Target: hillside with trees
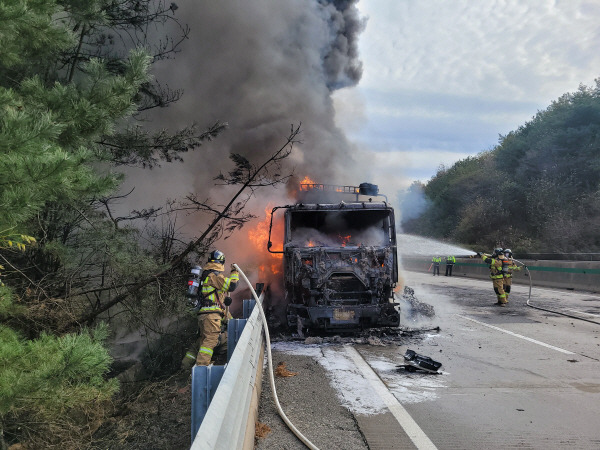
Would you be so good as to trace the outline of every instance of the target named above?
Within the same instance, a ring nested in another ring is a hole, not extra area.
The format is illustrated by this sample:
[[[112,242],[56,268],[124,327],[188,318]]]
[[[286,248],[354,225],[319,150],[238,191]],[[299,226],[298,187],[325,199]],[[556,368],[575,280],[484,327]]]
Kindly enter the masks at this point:
[[[600,250],[600,111],[600,80],[596,80],[596,87],[581,86],[576,92],[565,94],[516,130],[500,138],[498,145],[493,149],[459,161],[449,168],[442,167],[426,184],[414,182],[407,194],[404,206],[420,203],[423,207],[420,214],[407,217],[401,224],[405,232],[461,243],[476,248],[488,249],[497,246],[507,246],[518,252],[596,252]]]

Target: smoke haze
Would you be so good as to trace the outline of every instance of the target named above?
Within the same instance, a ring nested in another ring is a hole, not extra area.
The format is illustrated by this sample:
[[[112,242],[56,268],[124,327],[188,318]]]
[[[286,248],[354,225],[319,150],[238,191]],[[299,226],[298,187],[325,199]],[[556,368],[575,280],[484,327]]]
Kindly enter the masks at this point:
[[[157,63],[154,73],[158,81],[174,89],[183,89],[184,97],[169,107],[152,113],[153,125],[174,130],[192,122],[204,127],[218,120],[229,123],[229,128],[214,141],[204,145],[197,153],[185,155],[185,164],[161,169],[147,182],[133,170],[134,182],[148,192],[156,188],[173,192],[170,197],[196,192],[205,192],[213,186],[213,177],[229,168],[229,152],[239,153],[256,162],[263,161],[284,143],[292,124],[302,124],[301,141],[287,162],[289,170],[293,166],[300,177],[309,175],[320,182],[348,184],[348,176],[339,177],[340,169],[348,170],[353,165],[352,148],[342,131],[335,126],[332,90],[355,85],[361,77],[362,69],[357,50],[358,37],[365,25],[356,8],[357,0],[285,0],[274,2],[270,0],[236,1],[185,0],[177,4],[176,18],[190,26],[189,40],[185,41],[175,59]]]
[[[208,198],[216,204],[225,204],[233,189],[214,185],[214,177],[232,167],[228,158],[230,153],[239,153],[254,163],[262,163],[283,145],[292,125],[301,124],[300,144],[295,145],[292,155],[284,162],[283,174],[293,171],[297,175],[290,182],[296,186],[306,174],[319,183],[348,184],[363,179],[368,174],[354,175],[356,151],[336,125],[332,94],[335,90],[357,84],[362,74],[362,67],[358,57],[358,38],[365,25],[356,8],[357,0],[268,0],[238,1],[184,0],[177,2],[176,18],[190,27],[189,39],[185,41],[175,59],[155,63],[153,74],[160,83],[183,91],[182,99],[166,108],[151,111],[150,126],[175,130],[195,122],[202,128],[218,121],[227,122],[229,127],[213,141],[204,144],[198,151],[184,155],[185,163],[166,164],[150,172],[139,169],[130,169],[124,189],[136,188],[129,200],[139,208],[148,204],[158,206],[166,199],[180,198],[190,193],[197,193],[199,200]],[[243,245],[244,237],[237,234],[234,243],[227,241],[216,244],[230,256],[226,261],[242,263],[252,272],[259,265],[273,266],[265,244],[262,256],[251,244]],[[264,219],[265,207],[291,203],[284,188],[275,189],[263,188],[247,206],[258,217],[257,222]],[[183,230],[186,234],[197,235],[205,228],[201,218],[186,218]],[[257,224],[252,222],[245,226],[250,229]],[[282,245],[274,239],[274,248]]]

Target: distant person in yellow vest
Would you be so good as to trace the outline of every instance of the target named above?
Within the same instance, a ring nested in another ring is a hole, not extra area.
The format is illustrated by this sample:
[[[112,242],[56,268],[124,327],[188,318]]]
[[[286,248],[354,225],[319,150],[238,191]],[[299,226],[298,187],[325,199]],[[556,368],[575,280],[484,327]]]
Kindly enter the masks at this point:
[[[440,256],[435,256],[432,258],[433,270],[433,276],[437,275],[436,274],[436,272],[439,277],[440,273],[440,265],[442,260]]]
[[[515,270],[521,270],[521,267],[517,265],[512,257],[512,250],[508,248],[503,250],[504,257],[503,282],[503,286],[506,296],[506,300],[508,303],[508,298],[510,294],[511,290],[512,282],[512,275]]]
[[[451,255],[446,257],[446,265],[445,276],[452,276],[452,272],[453,266],[456,262],[456,260],[454,256]]]
[[[503,267],[504,257],[502,248],[496,248],[492,255],[478,252],[477,256],[481,257],[485,263],[489,265],[490,273],[490,277],[492,280],[494,290],[497,296],[497,304],[504,307],[508,302],[506,298],[506,294],[504,290],[504,284]]]
[[[227,310],[224,305],[226,294],[235,290],[239,277],[238,271],[232,265],[230,277],[223,276],[225,256],[222,252],[215,250],[209,255],[208,262],[204,268],[201,278],[203,282],[200,295],[201,306],[198,312],[199,337],[194,346],[187,351],[180,367],[189,370],[194,364],[208,366],[216,348],[226,348],[227,342],[227,330],[222,330],[222,325],[226,325],[227,320],[232,316],[226,317]]]

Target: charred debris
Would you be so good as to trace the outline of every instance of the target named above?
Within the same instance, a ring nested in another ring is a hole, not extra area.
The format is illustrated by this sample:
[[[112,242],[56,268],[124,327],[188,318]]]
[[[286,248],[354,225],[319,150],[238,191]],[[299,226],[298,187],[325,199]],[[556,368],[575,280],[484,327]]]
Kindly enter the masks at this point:
[[[348,344],[358,344],[378,346],[418,344],[422,339],[423,334],[432,332],[436,333],[440,332],[440,327],[418,327],[402,325],[397,327],[375,327],[363,329],[348,329],[340,331],[336,334],[326,330],[312,329],[305,334],[294,331],[286,333],[282,332],[272,338],[273,342],[282,341],[302,341],[307,345]],[[434,309],[431,305],[421,302],[415,297],[414,292],[411,288],[405,287],[404,292],[399,298],[400,303],[409,302],[411,306],[410,311],[410,320],[415,323],[433,319],[435,315]]]

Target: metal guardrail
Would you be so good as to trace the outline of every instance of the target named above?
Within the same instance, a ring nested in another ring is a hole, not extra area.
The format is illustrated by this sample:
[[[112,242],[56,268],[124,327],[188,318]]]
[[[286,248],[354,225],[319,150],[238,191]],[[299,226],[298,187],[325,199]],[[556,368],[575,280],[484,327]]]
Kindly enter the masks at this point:
[[[245,322],[237,343],[212,398],[208,399],[209,405],[199,427],[192,444],[191,449],[195,450],[216,449],[230,450],[234,449],[253,448],[254,442],[254,421],[249,421],[253,400],[257,400],[257,390],[261,389],[258,383],[263,365],[263,354],[264,346],[262,324],[258,308],[253,308],[250,316]],[[196,428],[198,424],[194,422],[195,393],[199,390],[206,392],[211,390],[206,383],[207,377],[200,374],[207,373],[209,368],[199,366],[193,368],[192,377],[192,429]],[[237,332],[240,328],[241,322],[235,326]],[[244,311],[250,311],[249,305]],[[259,299],[262,303],[263,294]]]
[[[525,253],[515,254],[515,258],[520,259],[543,260],[553,260],[576,261],[600,261],[600,253],[552,253],[548,252],[546,253]]]
[[[526,264],[531,275],[532,286],[542,286],[573,290],[579,290],[597,292],[600,288],[600,262],[596,261],[538,260],[519,259],[519,263]],[[453,276],[464,276],[485,279],[489,279],[489,272],[488,265],[481,262],[481,260],[474,259],[470,260],[459,261],[455,264]],[[403,257],[401,264],[405,270],[428,272],[431,264],[430,260],[422,257],[414,258]],[[525,282],[525,272],[522,271],[514,275],[513,279],[515,283]]]

